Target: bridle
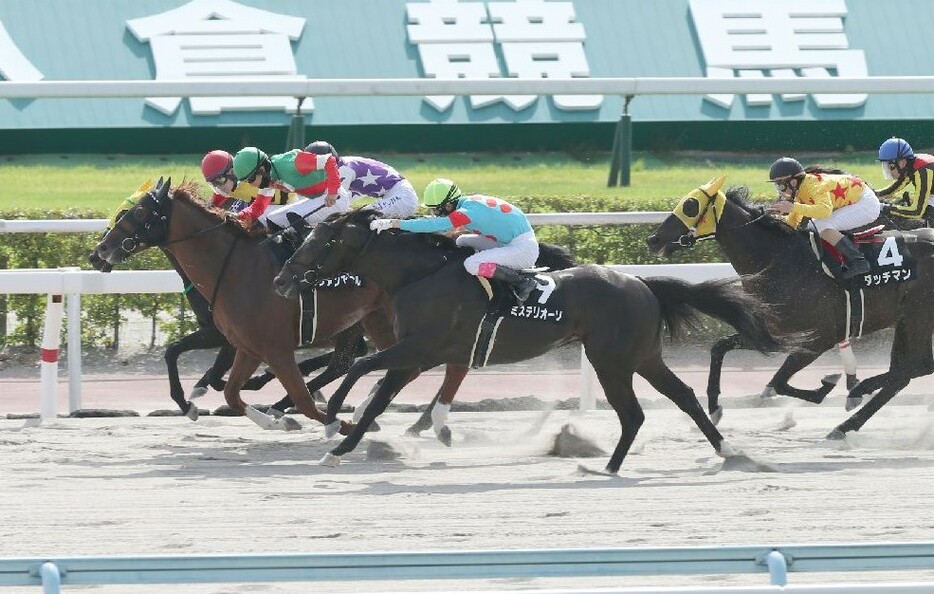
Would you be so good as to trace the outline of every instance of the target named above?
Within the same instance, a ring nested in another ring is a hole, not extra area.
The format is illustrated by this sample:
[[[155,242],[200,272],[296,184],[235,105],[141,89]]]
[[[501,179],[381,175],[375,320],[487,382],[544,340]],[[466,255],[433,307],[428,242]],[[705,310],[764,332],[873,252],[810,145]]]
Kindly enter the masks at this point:
[[[141,219],[135,212],[143,202],[126,212],[117,222],[117,228],[129,226],[131,233],[120,242],[119,247],[124,253],[123,260],[132,255],[139,246],[148,246],[164,248],[169,245],[185,242],[220,229],[229,222],[225,219],[215,225],[200,229],[180,238],[167,241],[157,238],[153,239],[148,233],[157,223],[162,226],[161,237],[165,237],[168,232],[168,227],[172,209],[172,200],[166,195],[160,200],[154,194],[155,190],[150,190],[146,197],[154,203],[154,208],[149,209],[149,213],[146,217]],[[214,290],[208,304],[208,310],[212,312],[221,282],[229,264],[234,250],[241,237],[237,233],[226,254],[215,284]]]
[[[697,234],[697,226],[687,226],[687,232],[669,243],[678,245],[687,248],[693,247],[697,242],[710,239],[715,239],[717,235],[717,230],[722,212],[718,214],[716,210],[716,195],[711,195],[706,192],[703,187],[696,188],[708,199],[705,208],[696,216],[696,221],[701,221],[712,208],[715,223],[714,224],[714,230],[711,234],[699,237]],[[729,230],[741,229],[746,226],[757,222],[770,215],[767,210],[766,211],[746,222],[731,228]]]

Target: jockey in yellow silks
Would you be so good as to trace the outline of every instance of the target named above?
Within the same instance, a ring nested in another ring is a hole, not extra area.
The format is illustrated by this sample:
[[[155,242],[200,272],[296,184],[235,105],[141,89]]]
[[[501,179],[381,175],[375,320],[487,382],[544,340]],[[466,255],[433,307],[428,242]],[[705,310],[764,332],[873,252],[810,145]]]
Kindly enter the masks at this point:
[[[783,214],[786,222],[796,229],[805,218],[809,218],[823,240],[835,247],[844,258],[843,278],[850,278],[869,272],[871,266],[851,241],[840,232],[871,224],[879,217],[881,205],[875,192],[858,177],[844,174],[806,173],[801,164],[795,159],[784,157],[774,162],[770,169],[769,178],[774,184],[779,194],[779,200],[770,206],[770,210]]]

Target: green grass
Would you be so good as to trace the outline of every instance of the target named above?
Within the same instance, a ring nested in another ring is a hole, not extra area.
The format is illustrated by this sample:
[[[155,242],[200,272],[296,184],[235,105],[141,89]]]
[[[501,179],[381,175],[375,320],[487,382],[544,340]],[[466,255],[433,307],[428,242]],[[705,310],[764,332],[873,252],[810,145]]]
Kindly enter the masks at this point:
[[[609,154],[571,155],[551,153],[518,153],[513,154],[454,154],[432,155],[396,154],[372,155],[393,165],[409,178],[419,192],[434,177],[451,177],[466,191],[506,197],[541,196],[584,196],[617,198],[631,210],[639,210],[638,203],[644,199],[677,198],[717,174],[728,173],[727,185],[748,185],[755,196],[765,199],[773,197],[774,191],[766,179],[769,165],[779,155],[711,154],[682,153],[666,156],[638,153],[633,163],[630,188],[608,188]],[[73,208],[109,211],[146,179],[171,176],[174,184],[184,178],[200,180],[200,154],[164,156],[76,155],[30,156],[10,156],[0,159],[0,211],[18,208],[59,209]],[[849,153],[844,155],[795,155],[806,165],[817,162],[841,168],[861,176],[872,185],[884,185],[874,154]]]

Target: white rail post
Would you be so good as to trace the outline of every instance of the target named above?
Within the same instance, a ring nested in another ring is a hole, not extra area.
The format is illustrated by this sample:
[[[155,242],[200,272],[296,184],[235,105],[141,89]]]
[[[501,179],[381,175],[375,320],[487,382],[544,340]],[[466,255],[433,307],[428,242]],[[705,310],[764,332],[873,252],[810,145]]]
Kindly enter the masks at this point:
[[[61,294],[48,294],[41,351],[40,393],[41,397],[41,420],[57,418],[57,380],[59,347],[63,310],[63,299]]]
[[[69,399],[69,413],[81,409],[82,401],[81,387],[82,359],[81,312],[81,297],[79,293],[73,293],[67,295],[67,356]]]
[[[594,370],[586,355],[584,348],[581,346],[581,360],[580,373],[579,396],[579,410],[592,410],[596,408],[596,397],[594,389],[594,384],[597,378]]]
[[[81,293],[83,289],[81,269],[77,267],[61,268],[62,274],[63,293],[67,295],[67,354],[69,413],[72,413],[82,408],[81,380],[82,366],[81,304]]]

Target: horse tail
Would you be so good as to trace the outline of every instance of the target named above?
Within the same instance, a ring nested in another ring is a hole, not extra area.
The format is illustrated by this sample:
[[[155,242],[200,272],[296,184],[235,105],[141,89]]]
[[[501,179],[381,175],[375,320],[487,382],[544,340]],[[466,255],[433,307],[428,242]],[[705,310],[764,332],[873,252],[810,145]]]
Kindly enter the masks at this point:
[[[539,244],[539,256],[536,262],[536,266],[545,267],[551,270],[562,270],[580,265],[579,263],[569,250],[561,246],[544,242]]]
[[[751,347],[763,353],[781,351],[787,346],[783,339],[773,334],[770,323],[771,315],[767,306],[747,293],[733,279],[717,279],[694,284],[677,278],[663,277],[641,278],[659,301],[664,319],[670,335],[675,338],[681,335],[685,327],[696,329],[699,325],[698,311],[731,325],[746,340]]]

